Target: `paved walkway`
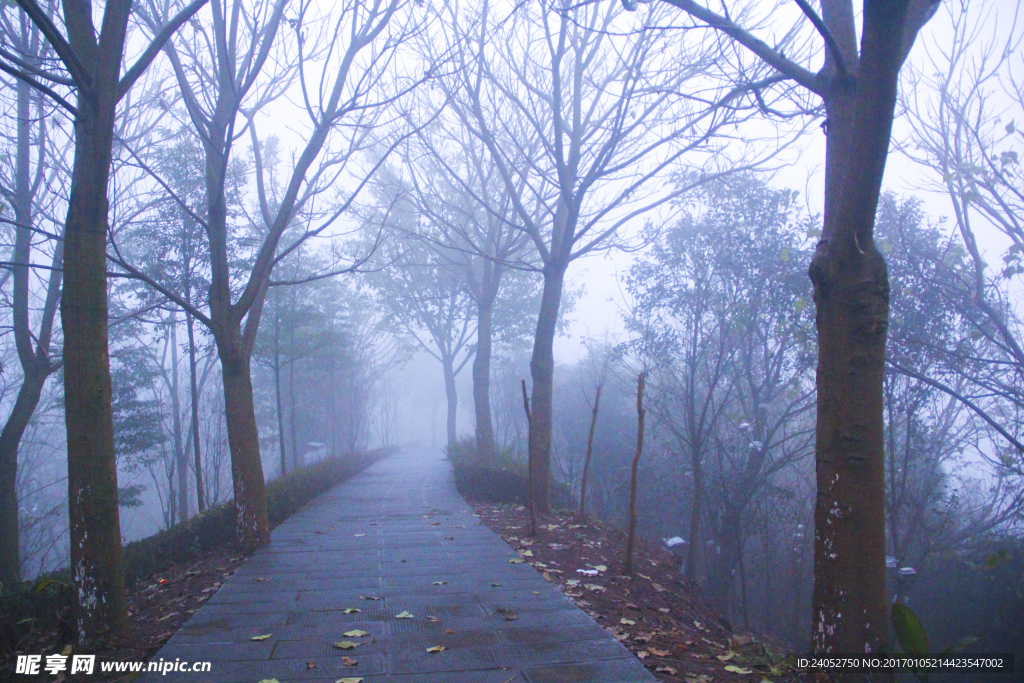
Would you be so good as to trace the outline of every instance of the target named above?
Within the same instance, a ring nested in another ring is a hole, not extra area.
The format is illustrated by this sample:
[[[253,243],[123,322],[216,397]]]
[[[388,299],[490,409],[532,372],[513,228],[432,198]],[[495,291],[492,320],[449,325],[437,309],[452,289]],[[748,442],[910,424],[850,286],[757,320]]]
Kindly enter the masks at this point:
[[[210,673],[146,674],[138,683],[254,683],[266,679],[334,682],[343,677],[361,677],[364,683],[387,681],[411,683],[553,683],[557,682],[628,683],[656,680],[621,644],[541,577],[529,564],[509,564],[517,556],[499,537],[479,522],[455,488],[450,464],[435,452],[407,450],[381,461],[318,498],[273,531],[271,544],[255,553],[150,661],[212,661]],[[343,651],[332,644],[345,640],[362,644]],[[362,638],[342,635],[353,630],[366,631]],[[443,652],[426,651],[443,645]],[[404,612],[413,618],[396,618]]]

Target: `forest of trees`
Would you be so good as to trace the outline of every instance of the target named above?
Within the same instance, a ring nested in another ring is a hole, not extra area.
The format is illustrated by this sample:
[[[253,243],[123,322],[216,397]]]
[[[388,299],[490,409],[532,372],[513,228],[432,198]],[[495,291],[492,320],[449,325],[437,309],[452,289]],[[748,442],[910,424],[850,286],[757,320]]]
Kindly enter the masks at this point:
[[[0,238],[2,242],[0,368],[0,586],[70,566],[78,643],[103,642],[125,621],[122,518],[146,518],[153,533],[233,500],[238,546],[248,552],[270,539],[265,482],[322,458],[427,437],[402,432],[403,375],[410,362],[439,364],[445,443],[470,447],[483,465],[513,464],[529,474],[533,510],[550,513],[556,488],[567,488],[583,514],[626,525],[636,436],[638,376],[645,382],[646,445],[637,471],[639,532],[648,538],[680,537],[679,566],[731,620],[818,651],[861,652],[888,648],[890,603],[911,604],[946,645],[973,631],[995,647],[1021,608],[990,590],[994,576],[1019,597],[1024,486],[1024,313],[1018,310],[1024,269],[1024,182],[1018,150],[1024,105],[1017,8],[995,2],[916,0],[701,4],[692,0],[510,3],[400,0],[195,0],[108,0],[104,3],[16,1],[0,10]],[[600,255],[620,261],[621,326],[581,344],[578,362],[556,362],[556,338],[577,331],[574,309],[588,285],[575,264]],[[808,196],[796,161],[817,153],[823,197]],[[948,618],[950,576],[974,598]],[[901,180],[885,175],[886,163],[899,163]]]

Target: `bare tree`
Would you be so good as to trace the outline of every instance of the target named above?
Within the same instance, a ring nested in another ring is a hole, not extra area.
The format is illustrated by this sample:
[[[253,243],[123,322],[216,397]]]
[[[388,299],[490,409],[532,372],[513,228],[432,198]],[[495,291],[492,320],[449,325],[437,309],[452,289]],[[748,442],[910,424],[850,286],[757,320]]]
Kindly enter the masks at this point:
[[[235,494],[237,540],[242,548],[254,548],[270,539],[251,376],[251,358],[264,302],[275,265],[310,238],[330,238],[335,221],[351,207],[385,155],[367,169],[359,167],[363,152],[378,144],[391,125],[387,113],[422,77],[403,77],[396,64],[403,42],[421,26],[415,6],[403,0],[376,2],[351,1],[335,7],[334,15],[319,17],[312,2],[301,1],[291,8],[286,0],[251,4],[233,0],[212,2],[211,23],[194,22],[166,48],[191,123],[205,154],[206,207],[188,207],[193,217],[205,228],[210,256],[211,283],[204,311],[164,284],[149,277],[117,254],[111,258],[133,276],[145,280],[211,330],[220,357]],[[273,180],[275,166],[267,163],[258,129],[265,109],[294,85],[300,90],[308,128],[290,170],[279,184]],[[241,269],[230,257],[236,226],[227,211],[228,171],[236,142],[245,135],[250,138],[257,203],[254,217],[245,216],[252,227]],[[354,188],[329,202],[324,196],[342,178],[354,179]],[[166,7],[150,5],[145,18],[155,28],[167,12]],[[324,277],[353,269],[337,264],[309,277]]]
[[[932,386],[956,398],[989,424],[1003,442],[994,465],[1024,477],[1024,442],[1019,431],[1020,417],[1024,412],[1024,326],[1007,288],[1019,282],[1024,268],[1024,177],[1017,148],[1022,134],[1015,124],[1024,114],[1024,84],[1019,79],[1021,33],[1018,7],[1011,16],[1002,16],[989,5],[951,3],[947,9],[953,29],[952,40],[928,45],[926,65],[908,75],[909,88],[902,99],[913,129],[901,148],[912,159],[932,172],[922,189],[941,192],[951,201],[956,230],[969,258],[969,269],[955,269],[949,258],[931,264],[915,253],[916,277],[943,294],[943,299],[970,325],[969,339],[952,341],[943,349],[945,377],[929,376]],[[988,264],[976,231],[992,225],[1010,241],[999,273]],[[935,348],[936,340],[922,336],[918,342]]]
[[[697,184],[730,164],[715,154],[714,135],[724,125],[738,122],[743,91],[715,78],[715,41],[688,40],[669,56],[669,34],[654,27],[665,17],[660,10],[634,22],[613,3],[575,3],[559,0],[520,7],[498,22],[486,2],[478,11],[449,6],[454,37],[461,43],[459,71],[455,78],[441,80],[461,121],[486,148],[511,200],[515,224],[532,243],[544,282],[531,362],[533,419],[530,424],[530,460],[540,513],[549,509],[554,339],[562,304],[565,275],[571,262],[593,252],[623,246],[616,234],[688,189],[669,192],[655,179],[689,155],[706,160],[705,172],[696,176]],[[528,144],[533,139],[541,141],[535,149]]]
[[[60,129],[49,122],[55,105],[23,80],[13,82],[13,116],[4,120],[13,120],[13,129],[6,137],[5,143],[14,148],[10,174],[0,178],[0,193],[13,209],[13,219],[0,219],[13,227],[14,242],[3,280],[11,280],[11,324],[22,375],[17,397],[0,434],[0,545],[8,549],[0,558],[0,583],[8,585],[20,579],[17,473],[19,444],[38,405],[46,379],[61,366],[60,353],[53,345],[55,319],[62,281],[63,246],[61,240],[62,228],[52,217],[62,193],[67,171],[64,163]],[[53,55],[42,35],[25,16],[5,13],[0,19],[0,34],[13,50],[38,69]],[[47,245],[39,250],[47,263],[40,263],[41,269],[34,269],[34,252],[39,244]],[[32,316],[34,297],[41,295],[42,301],[38,316]],[[54,226],[48,230],[41,225]]]
[[[791,80],[822,99],[826,115],[825,207],[823,233],[808,271],[814,286],[818,334],[817,435],[816,450],[818,501],[815,514],[815,570],[813,648],[821,652],[879,652],[888,649],[888,602],[885,567],[885,489],[883,391],[889,288],[885,260],[873,242],[873,229],[895,110],[900,70],[920,30],[938,8],[937,0],[865,1],[858,15],[849,0],[820,0],[821,15],[805,0],[796,2],[825,43],[824,67],[816,73],[752,34],[728,16],[717,14],[695,0],[665,0],[700,22],[732,38],[775,70],[774,80]],[[844,681],[861,676],[846,672]],[[857,47],[859,15],[861,45]]]
[[[65,362],[65,416],[68,438],[69,505],[72,574],[75,588],[74,620],[79,644],[104,640],[124,627],[126,617],[111,409],[111,389],[107,347],[106,248],[109,181],[116,107],[143,73],[172,34],[207,2],[196,0],[163,23],[148,46],[122,75],[122,69],[131,10],[130,0],[112,0],[103,7],[100,31],[96,31],[92,2],[64,2],[62,32],[55,18],[36,0],[19,0],[18,6],[42,34],[59,59],[60,73],[31,63],[31,59],[6,51],[0,55],[0,68],[51,98],[74,118],[75,150],[70,193],[64,231],[64,288],[60,302]],[[75,94],[75,105],[57,91]]]

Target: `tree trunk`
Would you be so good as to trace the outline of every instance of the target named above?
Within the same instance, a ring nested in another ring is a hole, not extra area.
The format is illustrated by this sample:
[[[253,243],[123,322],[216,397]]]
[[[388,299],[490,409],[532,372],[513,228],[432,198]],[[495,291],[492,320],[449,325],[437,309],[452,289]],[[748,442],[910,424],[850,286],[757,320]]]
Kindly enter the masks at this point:
[[[237,340],[217,340],[222,369],[228,439],[231,455],[236,517],[236,539],[243,551],[248,551],[269,542],[269,527],[264,478],[260,456],[259,439],[255,417],[249,355],[241,349],[240,333],[236,332]]]
[[[686,577],[696,581],[696,575],[699,547],[699,539],[700,517],[702,511],[703,491],[702,456],[694,446],[691,450],[691,468],[693,479],[693,495],[690,518],[689,542],[685,570]]]
[[[645,410],[643,406],[643,396],[646,372],[640,372],[638,379],[637,400],[638,423],[637,444],[631,470],[629,517],[626,555],[624,565],[624,574],[633,575],[633,562],[637,516],[637,499],[638,467],[643,448]]]
[[[275,299],[275,310],[273,348],[273,365],[275,388],[275,397],[279,440],[280,474],[282,478],[287,472],[287,467],[282,399],[281,384],[280,339],[280,296]]]
[[[75,597],[73,615],[79,646],[90,646],[107,640],[126,626],[125,590],[117,494],[117,478],[111,403],[112,394],[108,352],[108,314],[106,280],[107,195],[117,89],[116,67],[113,74],[97,74],[95,86],[79,89],[73,179],[65,228],[64,289],[60,307],[64,338],[65,390],[65,416],[67,436],[71,570]]]
[[[818,337],[815,540],[813,614],[813,649],[818,652],[885,652],[888,648],[888,611],[885,566],[885,507],[883,381],[889,302],[887,265],[873,242],[874,219],[888,149],[896,97],[905,3],[866,3],[860,70],[854,85],[836,83],[826,99],[828,119],[824,232],[808,271],[814,286]],[[850,674],[844,681],[861,677]]]
[[[532,380],[531,419],[529,425],[529,456],[535,503],[539,514],[550,513],[550,455],[552,430],[553,373],[554,369],[553,346],[557,325],[566,266],[546,264],[544,270],[544,283],[530,367]]]
[[[192,442],[193,449],[197,499],[197,508],[199,513],[203,513],[206,508],[201,459],[199,412],[198,406],[199,402],[196,350],[194,331],[194,320],[191,314],[186,311],[186,318],[189,348],[190,382]]]
[[[446,418],[447,440],[447,445],[451,446],[455,444],[457,440],[456,422],[458,401],[456,383],[456,377],[454,369],[454,359],[445,357],[442,360],[446,396],[447,412]]]
[[[593,441],[595,433],[599,407],[601,392],[603,387],[603,383],[597,386],[595,394],[595,400],[592,412],[592,418],[588,434],[587,448],[581,482],[579,514],[579,520],[582,524],[586,517],[586,499],[588,480],[589,467],[591,462]]]
[[[48,367],[29,366],[24,368],[24,376],[14,406],[0,435],[0,547],[5,549],[0,555],[0,584],[8,586],[20,580],[19,519],[19,511],[17,491],[17,460],[20,441],[39,401],[42,389],[50,372]]]
[[[184,443],[179,388],[180,373],[177,340],[177,320],[175,312],[171,318],[170,339],[172,365],[171,390],[173,442],[175,453],[175,468],[177,472],[177,519],[179,523],[187,520],[189,516],[188,477],[188,461]]]
[[[484,462],[492,462],[495,455],[492,417],[489,394],[490,382],[490,368],[492,352],[492,319],[494,295],[478,301],[477,316],[477,346],[472,368],[474,406],[476,427],[475,434],[477,453]],[[497,287],[493,292],[497,294]]]

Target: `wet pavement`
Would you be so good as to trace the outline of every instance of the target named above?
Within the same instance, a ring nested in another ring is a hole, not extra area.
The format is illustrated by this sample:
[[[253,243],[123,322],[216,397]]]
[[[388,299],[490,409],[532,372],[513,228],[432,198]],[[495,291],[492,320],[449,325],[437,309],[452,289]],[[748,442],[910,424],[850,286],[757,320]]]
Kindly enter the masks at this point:
[[[311,502],[273,531],[271,544],[255,552],[150,662],[211,662],[209,672],[176,671],[143,674],[138,683],[257,683],[264,680],[334,682],[344,678],[412,683],[630,683],[656,680],[627,649],[572,603],[527,563],[509,563],[519,556],[497,535],[481,523],[456,490],[449,462],[436,450],[408,448],[375,464]],[[345,642],[358,645],[341,649],[334,644]]]

